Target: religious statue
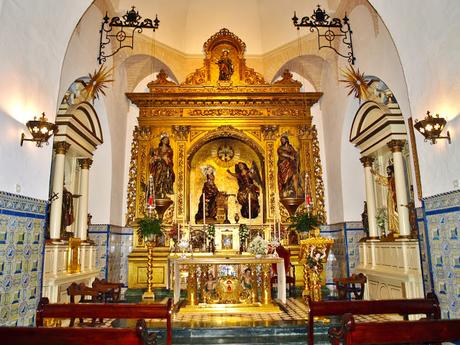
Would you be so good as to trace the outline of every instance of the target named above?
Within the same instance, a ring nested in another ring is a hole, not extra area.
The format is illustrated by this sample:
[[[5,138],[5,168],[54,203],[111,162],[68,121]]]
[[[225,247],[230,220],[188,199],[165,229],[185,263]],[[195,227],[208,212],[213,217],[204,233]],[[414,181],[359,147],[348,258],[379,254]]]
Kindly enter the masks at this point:
[[[229,50],[225,49],[222,52],[220,59],[216,62],[219,68],[219,80],[225,81],[229,81],[234,71],[234,67],[232,61],[229,56]]]
[[[395,182],[394,167],[392,162],[390,161],[387,167],[387,176],[380,175],[372,169],[371,171],[375,177],[377,183],[387,188],[387,206],[388,228],[390,235],[395,236],[399,235],[399,218],[397,208],[396,189]]]
[[[169,137],[167,133],[162,133],[160,137],[160,142],[158,148],[150,150],[150,171],[153,181],[153,193],[152,197],[155,199],[166,199],[168,194],[174,194],[173,186],[175,180],[175,176],[173,168],[173,151],[169,142]]]
[[[220,193],[215,183],[215,171],[213,167],[209,166],[202,167],[202,171],[206,178],[206,180],[203,185],[202,192],[199,201],[198,210],[195,216],[195,222],[203,221],[203,208],[205,211],[205,217],[206,221],[211,222],[216,221],[217,213],[217,200]],[[205,204],[203,204],[203,194],[205,200]]]
[[[366,233],[366,237],[369,237],[369,227],[368,216],[367,205],[367,201],[364,201],[364,206],[363,211],[361,215],[364,232]]]
[[[66,228],[74,223],[75,217],[74,219],[74,215],[73,194],[64,187],[63,190],[62,208],[61,225],[60,237],[62,238],[66,238]]]
[[[257,217],[260,211],[259,197],[260,191],[259,187],[254,182],[255,179],[261,185],[261,177],[254,161],[250,170],[245,162],[238,162],[235,166],[235,174],[229,170],[226,171],[231,175],[236,178],[238,182],[238,187],[237,200],[241,207],[241,213],[242,217],[252,219]]]
[[[252,276],[252,271],[249,267],[244,270],[244,273],[241,279],[241,284],[244,290],[245,289],[252,289],[253,285]]]
[[[324,268],[323,263],[323,261],[326,257],[326,253],[327,249],[326,247],[322,247],[318,248],[318,247],[313,245],[310,250],[309,256],[307,258],[307,263],[310,268],[311,269],[319,276],[322,272]]]
[[[277,151],[278,155],[278,160],[277,164],[278,168],[278,186],[281,198],[302,197],[304,192],[302,186],[302,180],[300,177],[300,169],[298,153],[289,142],[288,134],[283,134],[281,137],[281,145],[279,146]]]

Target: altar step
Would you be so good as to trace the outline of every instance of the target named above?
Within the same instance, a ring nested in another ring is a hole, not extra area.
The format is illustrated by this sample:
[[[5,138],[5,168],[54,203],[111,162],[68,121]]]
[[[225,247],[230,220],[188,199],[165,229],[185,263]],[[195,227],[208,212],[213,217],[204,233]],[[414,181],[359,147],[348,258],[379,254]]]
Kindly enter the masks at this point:
[[[213,327],[199,328],[177,328],[173,326],[173,344],[182,345],[258,345],[262,344],[271,345],[307,345],[307,331],[305,323],[298,323],[294,324],[284,323],[252,327],[229,327],[217,328]],[[320,326],[315,328],[315,344],[329,344],[327,333],[329,326]]]

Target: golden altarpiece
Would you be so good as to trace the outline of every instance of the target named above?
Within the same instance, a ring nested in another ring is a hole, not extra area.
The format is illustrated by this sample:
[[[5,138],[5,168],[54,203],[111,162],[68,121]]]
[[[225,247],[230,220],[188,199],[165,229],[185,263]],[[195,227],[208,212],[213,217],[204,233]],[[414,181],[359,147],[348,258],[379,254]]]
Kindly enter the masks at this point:
[[[188,236],[193,242],[194,230],[203,228],[202,221],[196,219],[204,182],[203,167],[212,167],[216,186],[226,195],[224,216],[219,208],[216,220],[216,252],[213,258],[238,256],[238,236],[233,229],[238,228],[238,222],[248,224],[251,231],[259,232],[269,240],[275,218],[286,224],[289,214],[280,201],[278,184],[277,149],[280,145],[282,135],[286,136],[299,153],[299,171],[309,176],[306,188],[310,191],[314,211],[325,220],[324,193],[316,128],[312,124],[310,108],[323,94],[299,92],[302,84],[292,79],[290,72],[285,71],[282,79],[272,84],[266,82],[261,75],[245,64],[245,43],[226,29],[222,29],[204,43],[204,66],[189,75],[183,83],[177,84],[169,80],[165,72],[160,72],[155,80],[148,84],[149,93],[128,93],[127,97],[139,108],[138,126],[134,130],[129,171],[127,224],[136,228],[136,221],[145,215],[151,153],[159,144],[161,138],[168,136],[173,155],[174,183],[174,193],[168,196],[173,203],[165,212],[163,220],[167,230],[174,223],[181,225],[181,236]],[[235,195],[238,191],[238,182],[231,173],[238,162],[243,162],[258,169],[260,173],[260,212],[250,220],[241,216]],[[135,230],[133,238],[133,250],[129,257],[129,288],[146,288],[147,249]],[[167,260],[174,256],[172,241],[166,237],[165,242],[155,248],[153,271],[153,287],[169,287],[171,273]],[[282,243],[291,248],[292,260],[295,264],[300,247],[284,232]],[[297,269],[298,285],[303,285],[303,266],[298,264]],[[229,66],[221,66],[223,58],[231,61]],[[201,253],[195,252],[195,257],[199,257]]]

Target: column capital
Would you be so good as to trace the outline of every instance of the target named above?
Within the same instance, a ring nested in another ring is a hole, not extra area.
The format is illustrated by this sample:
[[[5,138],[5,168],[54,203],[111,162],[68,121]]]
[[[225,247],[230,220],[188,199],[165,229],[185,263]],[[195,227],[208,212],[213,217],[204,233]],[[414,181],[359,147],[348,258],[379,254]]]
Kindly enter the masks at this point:
[[[93,160],[89,158],[85,158],[83,159],[78,159],[78,162],[82,170],[83,169],[89,169],[93,162]]]
[[[279,127],[278,125],[261,125],[261,131],[263,136],[265,140],[275,140],[278,133]]]
[[[364,156],[360,158],[360,160],[364,167],[371,167],[373,162],[374,162],[374,158],[370,156]]]
[[[57,141],[59,142],[54,142],[53,147],[57,155],[58,154],[66,154],[70,147],[70,144],[64,141]]]
[[[173,125],[172,127],[172,131],[174,136],[176,140],[181,141],[186,141],[189,133],[190,133],[191,127],[190,125]]]
[[[391,141],[387,143],[387,145],[393,153],[396,152],[402,152],[402,150],[405,144],[405,140],[391,140]]]

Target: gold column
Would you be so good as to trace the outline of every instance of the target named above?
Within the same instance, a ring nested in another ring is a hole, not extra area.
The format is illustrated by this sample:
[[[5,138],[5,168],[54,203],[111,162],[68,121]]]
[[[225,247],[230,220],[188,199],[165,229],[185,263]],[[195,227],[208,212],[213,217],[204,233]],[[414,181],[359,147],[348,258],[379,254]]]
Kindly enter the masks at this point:
[[[153,272],[153,249],[155,245],[154,241],[148,240],[149,241],[145,241],[147,248],[148,252],[147,263],[147,290],[143,295],[143,299],[155,299],[155,295],[153,291],[153,276],[152,278]]]
[[[186,304],[193,306],[198,305],[197,292],[197,272],[196,265],[191,264],[193,265],[188,265],[188,269],[187,290],[187,297],[188,303]]]
[[[270,276],[271,264],[262,264],[261,271],[261,303],[264,305],[271,303],[271,287]]]
[[[266,191],[267,198],[266,202],[267,206],[267,218],[273,220],[276,216],[276,208],[275,206],[276,200],[279,200],[279,195],[277,196],[275,165],[275,151],[274,144],[278,134],[279,129],[279,125],[262,125],[261,130],[265,143],[265,147],[267,160],[265,165],[267,181],[266,186],[267,190]]]
[[[252,303],[254,303],[258,302],[258,287],[257,270],[257,266],[255,265],[249,265],[250,270],[251,268],[252,275],[252,279],[251,277],[252,283],[252,288],[251,297]]]
[[[309,123],[297,127],[298,131],[298,137],[300,144],[300,149],[299,147],[301,170],[309,174],[309,186],[311,193],[312,202],[314,206],[314,210],[323,222],[326,222],[326,216],[324,192],[324,185],[322,177],[322,169],[319,144],[316,127],[311,125],[311,117]]]
[[[186,145],[189,135],[192,126],[180,126],[172,125],[172,132],[174,137],[177,142],[177,165],[176,170],[177,174],[176,187],[177,205],[174,205],[175,210],[178,223],[179,222],[183,222],[184,219],[187,219],[187,203],[189,199],[185,197],[186,192],[186,149]],[[190,209],[190,205],[188,205],[188,209]]]

